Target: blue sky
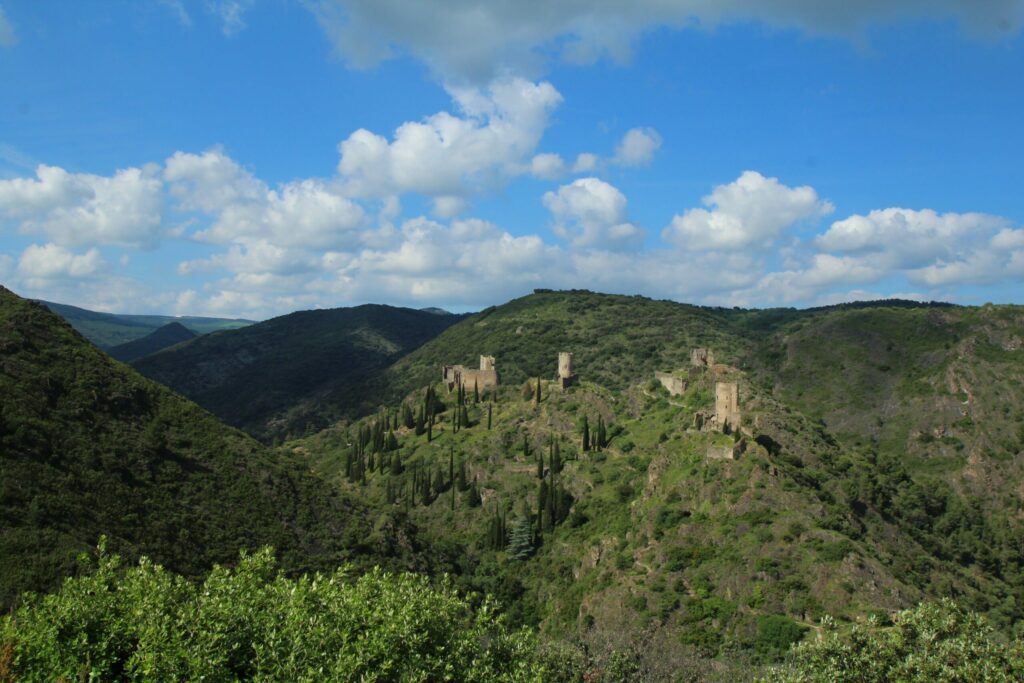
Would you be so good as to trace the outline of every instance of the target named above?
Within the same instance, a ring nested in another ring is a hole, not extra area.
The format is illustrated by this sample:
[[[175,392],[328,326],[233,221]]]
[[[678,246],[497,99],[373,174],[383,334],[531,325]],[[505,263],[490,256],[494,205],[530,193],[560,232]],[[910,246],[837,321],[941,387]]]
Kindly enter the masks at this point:
[[[0,282],[21,294],[111,311],[266,317],[298,309],[375,302],[472,310],[544,287],[578,287],[716,305],[801,306],[892,296],[974,303],[1020,302],[1024,270],[1024,37],[1024,1],[870,0],[844,4],[791,0],[563,1],[259,0],[144,0],[61,2],[0,0]]]

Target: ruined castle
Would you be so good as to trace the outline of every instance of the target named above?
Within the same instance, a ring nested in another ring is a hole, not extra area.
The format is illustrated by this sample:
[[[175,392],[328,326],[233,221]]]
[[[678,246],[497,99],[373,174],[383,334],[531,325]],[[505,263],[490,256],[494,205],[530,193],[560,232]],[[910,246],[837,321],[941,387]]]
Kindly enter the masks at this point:
[[[694,417],[694,427],[704,431],[722,431],[739,429],[741,422],[741,413],[739,408],[738,385],[734,382],[715,382],[715,405],[714,412],[703,410],[697,412]],[[696,348],[691,350],[688,378],[681,377],[682,371],[672,373],[654,372],[655,379],[668,390],[670,395],[681,395],[687,390],[690,381],[697,380],[710,370],[715,378],[724,366],[716,366],[713,351],[708,348]]]
[[[499,383],[498,373],[495,367],[495,357],[481,355],[479,369],[473,369],[460,365],[442,365],[442,380],[450,392],[460,385],[469,390],[476,388],[480,391],[497,387]]]

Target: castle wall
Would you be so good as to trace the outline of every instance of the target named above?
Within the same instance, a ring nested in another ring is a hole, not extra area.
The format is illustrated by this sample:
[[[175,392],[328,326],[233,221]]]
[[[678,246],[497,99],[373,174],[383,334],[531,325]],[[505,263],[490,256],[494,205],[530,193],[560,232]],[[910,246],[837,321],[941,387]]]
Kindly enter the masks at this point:
[[[472,390],[475,385],[480,391],[497,387],[499,383],[498,375],[494,365],[494,357],[481,357],[481,365],[484,365],[484,359],[489,358],[489,369],[474,369],[459,365],[450,366],[446,365],[442,367],[442,379],[448,387],[449,391],[453,390],[460,384],[468,390]]]
[[[673,375],[669,373],[659,372],[655,372],[655,379],[661,383],[668,391],[672,395],[679,395],[685,392],[687,387],[687,383],[685,379]]]

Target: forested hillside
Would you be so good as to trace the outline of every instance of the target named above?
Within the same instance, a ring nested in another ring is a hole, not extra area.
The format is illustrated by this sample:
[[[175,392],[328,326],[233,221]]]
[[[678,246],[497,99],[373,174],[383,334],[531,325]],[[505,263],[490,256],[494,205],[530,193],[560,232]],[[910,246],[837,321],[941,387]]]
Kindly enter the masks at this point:
[[[387,306],[367,305],[360,307],[296,312],[241,329],[203,336],[191,342],[139,360],[134,365],[140,372],[190,398],[222,419],[262,439],[269,440],[315,432],[341,418],[365,413],[368,408],[363,395],[352,390],[398,359],[458,321],[461,317]]]
[[[892,302],[805,311],[706,309],[644,299],[577,292],[541,292],[465,319],[398,362],[361,391],[380,397],[381,411],[351,426],[343,424],[291,445],[341,488],[387,509],[405,509],[435,546],[467,549],[455,570],[468,587],[500,595],[516,618],[548,631],[641,642],[652,636],[680,657],[722,656],[731,661],[769,661],[812,630],[826,613],[851,622],[947,595],[988,614],[1007,632],[1020,627],[1024,594],[1021,537],[1023,315],[1018,307],[971,308]],[[475,365],[480,354],[495,355],[503,387],[483,395],[451,393],[438,381],[442,362]],[[743,420],[738,434],[700,430],[695,414],[713,412],[717,382],[737,382]],[[573,351],[578,382],[564,394],[553,383],[559,351]],[[680,370],[687,390],[674,397],[652,379],[654,370]],[[712,348],[717,365],[690,370],[690,349]],[[599,425],[608,442],[593,446]],[[734,460],[719,455],[741,443]]]
[[[422,566],[411,534],[398,522],[380,518],[347,494],[327,488],[290,455],[269,452],[250,437],[224,425],[207,412],[116,362],[92,345],[48,309],[0,288],[0,505],[0,605],[9,605],[20,591],[49,589],[74,570],[76,553],[93,548],[101,534],[108,535],[110,547],[133,557],[143,552],[185,575],[196,576],[214,563],[232,560],[240,549],[270,544],[280,550],[283,566],[290,571],[335,565],[344,558],[412,567]]]

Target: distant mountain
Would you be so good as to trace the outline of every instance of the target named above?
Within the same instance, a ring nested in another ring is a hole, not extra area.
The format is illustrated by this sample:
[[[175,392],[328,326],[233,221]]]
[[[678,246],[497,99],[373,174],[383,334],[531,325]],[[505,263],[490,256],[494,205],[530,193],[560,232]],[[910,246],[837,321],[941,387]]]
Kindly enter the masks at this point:
[[[197,335],[179,322],[172,322],[157,329],[146,336],[111,348],[107,350],[112,357],[123,362],[130,362],[182,342],[195,338]]]
[[[97,312],[65,304],[43,301],[39,301],[66,320],[81,334],[100,348],[106,349],[144,337],[161,327],[173,322],[181,324],[196,334],[202,334],[227,329],[236,329],[252,324],[251,320],[186,316],[181,317],[154,315],[115,314]]]
[[[355,499],[329,490],[288,452],[273,452],[191,403],[115,361],[89,343],[60,318],[38,303],[23,300],[0,286],[0,609],[5,609],[20,591],[46,589],[74,570],[76,553],[94,547],[101,533],[108,536],[111,549],[133,557],[143,553],[177,571],[196,577],[215,563],[236,561],[238,550],[270,544],[282,550],[288,571],[335,566],[345,558],[387,564],[404,552],[414,536],[400,525],[369,514]],[[389,539],[391,529],[402,538]]]
[[[452,313],[444,309],[436,307],[427,307],[419,309],[421,311],[439,315],[452,315]]]
[[[269,439],[314,432],[339,419],[363,414],[374,407],[373,398],[364,394],[357,388],[390,364],[459,321],[463,316],[441,315],[404,308],[366,304],[360,307],[304,311],[286,315],[240,329],[209,334],[134,362],[140,372],[190,398],[228,422],[260,438]]]

